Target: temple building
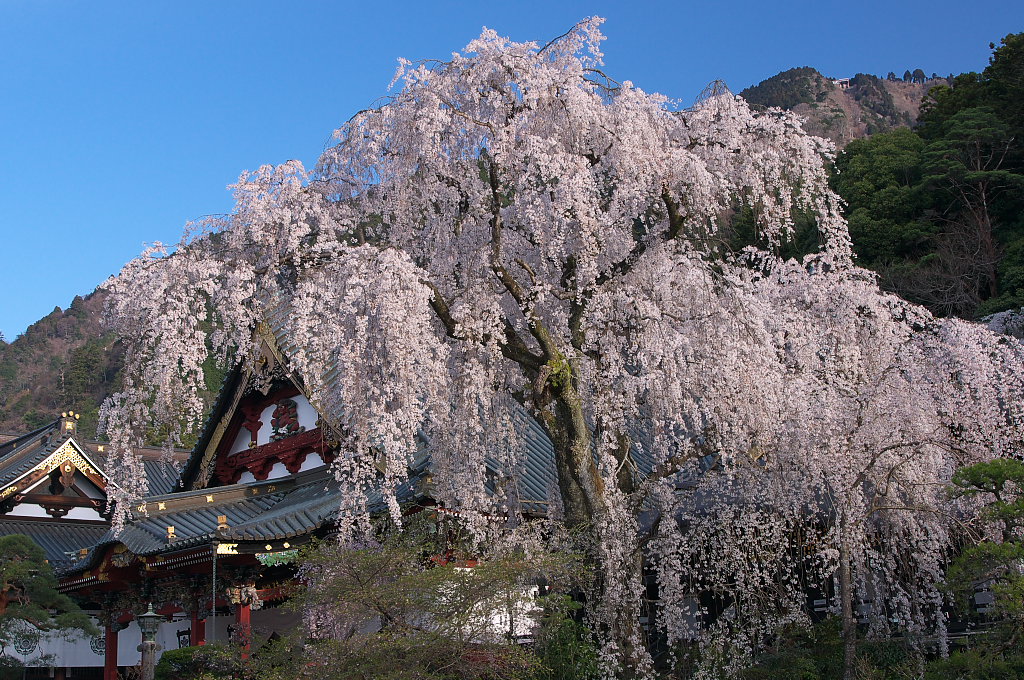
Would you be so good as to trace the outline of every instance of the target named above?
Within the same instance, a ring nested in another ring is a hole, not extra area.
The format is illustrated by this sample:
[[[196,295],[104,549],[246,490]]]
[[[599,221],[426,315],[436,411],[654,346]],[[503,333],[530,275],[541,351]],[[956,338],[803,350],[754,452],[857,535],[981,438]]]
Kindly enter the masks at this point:
[[[164,649],[227,640],[258,640],[297,626],[296,614],[280,607],[294,581],[294,567],[287,564],[299,545],[333,534],[340,502],[339,487],[329,467],[340,447],[306,393],[301,378],[289,371],[283,335],[264,326],[261,333],[261,357],[229,372],[197,442],[176,476],[155,468],[150,475],[150,494],[136,502],[122,532],[115,534],[101,515],[80,532],[89,532],[54,549],[67,560],[61,563],[60,589],[96,615],[104,634],[90,646],[104,680],[116,680],[119,668],[138,664],[140,633],[135,619],[151,604],[165,619],[157,641]],[[549,495],[557,489],[552,445],[538,423],[523,409],[517,423],[525,457],[513,485],[518,509],[526,516],[546,514]],[[425,456],[414,461],[401,499],[407,508],[430,507],[430,459]],[[107,482],[98,461],[84,449],[74,463],[82,498],[97,496]],[[68,677],[83,677],[78,666],[91,666],[58,654]],[[647,463],[639,451],[633,451],[640,464]],[[98,514],[105,498],[90,509]],[[326,414],[338,423],[340,414]],[[495,477],[509,473],[494,469]]]
[[[80,559],[109,532],[110,524],[107,512],[107,490],[110,483],[106,470],[106,444],[80,438],[77,431],[79,415],[65,411],[59,419],[24,435],[0,435],[0,535],[24,534],[30,537],[43,549],[47,560],[58,572],[69,568]],[[4,650],[30,667],[26,677],[52,677],[48,665],[54,660],[60,664],[55,677],[97,678],[105,659],[104,640],[44,638],[42,642],[27,638],[15,641],[12,649]],[[165,452],[156,448],[140,448],[135,452],[142,460],[150,489],[158,493],[171,491],[178,482],[177,466],[188,452],[182,451]],[[125,646],[118,652],[128,666],[139,653]]]

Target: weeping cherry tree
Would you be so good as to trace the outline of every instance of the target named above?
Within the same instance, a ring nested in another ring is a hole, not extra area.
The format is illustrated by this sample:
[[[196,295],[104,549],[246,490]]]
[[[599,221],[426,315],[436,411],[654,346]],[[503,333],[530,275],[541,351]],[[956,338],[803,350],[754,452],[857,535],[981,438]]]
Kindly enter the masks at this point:
[[[343,485],[341,521],[347,532],[366,530],[368,489],[381,488],[396,518],[401,514],[396,493],[423,441],[433,459],[435,500],[486,526],[517,513],[514,483],[487,487],[489,465],[512,475],[523,463],[516,419],[524,407],[539,421],[553,444],[558,479],[549,514],[586,537],[598,573],[586,606],[610,676],[649,677],[653,665],[640,621],[645,563],[657,570],[661,593],[658,623],[673,643],[702,636],[739,659],[776,625],[800,617],[799,581],[742,556],[744,545],[795,570],[795,558],[782,559],[798,525],[820,536],[809,557],[822,581],[838,572],[862,575],[863,553],[881,531],[921,538],[922,565],[906,567],[932,575],[947,534],[920,535],[913,510],[884,510],[872,505],[886,482],[904,505],[921,500],[910,492],[950,474],[953,454],[976,445],[972,455],[997,455],[1020,429],[1013,399],[1020,385],[1002,376],[1021,367],[1017,349],[962,325],[947,327],[880,291],[852,261],[848,232],[824,169],[832,151],[825,141],[804,134],[795,118],[778,110],[757,115],[724,88],[712,89],[688,110],[601,72],[599,19],[588,19],[549,44],[515,43],[488,29],[448,62],[401,62],[394,96],[344,123],[312,172],[295,161],[241,175],[233,214],[194,226],[174,249],[155,247],[112,280],[108,316],[128,345],[125,387],[103,410],[123,504],[145,490],[144,475],[129,451],[145,424],[160,422],[178,440],[202,419],[203,361],[253,361],[257,328],[271,310],[287,309],[286,332],[296,348],[289,361],[322,413],[345,413],[344,422],[331,423],[344,443],[334,468]],[[776,253],[792,231],[795,211],[815,218],[820,248],[800,261],[783,262]],[[696,588],[731,583],[732,613],[701,619],[685,612]],[[757,245],[733,252],[719,229],[735,211],[747,208],[757,216]],[[768,614],[744,600],[769,580],[780,594]],[[900,610],[918,624],[934,613],[934,603],[913,601]],[[710,457],[718,462],[693,488],[693,468]],[[906,513],[906,523],[875,521],[884,513]],[[865,581],[846,577],[846,593]]]

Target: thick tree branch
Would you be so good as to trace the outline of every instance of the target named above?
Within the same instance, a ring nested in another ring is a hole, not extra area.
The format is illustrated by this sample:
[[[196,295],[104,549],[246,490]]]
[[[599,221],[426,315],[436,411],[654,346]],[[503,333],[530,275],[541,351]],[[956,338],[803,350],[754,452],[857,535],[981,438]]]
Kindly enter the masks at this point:
[[[537,372],[544,363],[543,358],[531,351],[508,320],[504,318],[504,337],[500,342],[503,355],[530,372]],[[468,339],[458,333],[458,325],[451,313],[450,308],[437,286],[431,282],[424,282],[431,290],[433,294],[430,300],[430,305],[445,329],[447,336],[454,340],[464,341]],[[480,339],[485,343],[491,339],[488,335]]]

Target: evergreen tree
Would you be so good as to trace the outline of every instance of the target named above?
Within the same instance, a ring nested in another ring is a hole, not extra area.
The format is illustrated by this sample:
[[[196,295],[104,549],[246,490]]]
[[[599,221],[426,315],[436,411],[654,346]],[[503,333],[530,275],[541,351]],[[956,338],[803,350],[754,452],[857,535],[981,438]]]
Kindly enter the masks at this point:
[[[31,638],[37,639],[47,632],[77,630],[87,634],[95,634],[96,630],[88,618],[71,599],[57,591],[57,581],[42,549],[27,536],[15,534],[0,537],[0,649],[18,639]]]

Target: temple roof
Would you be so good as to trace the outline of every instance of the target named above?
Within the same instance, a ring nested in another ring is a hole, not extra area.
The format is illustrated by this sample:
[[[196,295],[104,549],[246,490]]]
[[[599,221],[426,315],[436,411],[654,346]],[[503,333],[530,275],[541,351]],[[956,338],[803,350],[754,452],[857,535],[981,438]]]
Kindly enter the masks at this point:
[[[38,465],[69,438],[59,436],[59,421],[55,421],[28,433],[10,440],[0,446],[0,489],[7,486],[25,473],[30,471]]]
[[[71,440],[75,450],[96,467],[99,473],[105,476],[104,468],[107,462],[106,443],[88,441],[78,438],[73,429],[64,431],[68,418],[60,418],[29,433],[11,438],[0,444],[0,491],[37,467]],[[186,452],[173,449],[168,457],[162,449],[151,447],[139,447],[135,453],[142,458],[151,493],[167,493],[175,488],[179,476],[175,461],[180,461]]]
[[[67,412],[58,419],[26,434],[6,438],[0,446],[0,500],[4,500],[4,514],[0,514],[0,535],[22,534],[28,536],[43,549],[49,562],[58,570],[66,569],[79,560],[79,551],[95,546],[109,532],[109,524],[98,515],[93,519],[51,518],[13,510],[23,502],[29,507],[39,508],[32,494],[52,471],[69,463],[88,477],[102,492],[108,482],[104,468],[107,463],[106,444],[81,440],[76,435],[76,420],[73,413]],[[151,492],[166,493],[173,489],[178,479],[178,472],[173,462],[159,449],[145,448],[136,452],[141,456]],[[102,496],[89,498],[72,493],[66,497],[71,502],[90,502],[97,511],[102,512],[104,503]],[[60,503],[61,494],[42,496],[46,501]]]
[[[306,536],[331,524],[337,516],[339,507],[338,483],[326,466],[293,475],[263,482],[253,482],[147,497],[134,506],[132,516],[119,536],[110,531],[98,538],[86,558],[68,567],[67,572],[77,572],[95,565],[106,547],[120,543],[137,556],[147,556],[184,550],[217,542],[252,543],[260,544]],[[418,474],[401,491],[406,501],[412,500],[421,478]],[[371,511],[382,511],[385,506],[380,496],[371,499]],[[227,528],[219,528],[219,515],[225,517]],[[174,541],[168,540],[168,527],[174,527]]]
[[[94,545],[108,532],[108,527],[102,524],[67,521],[36,521],[14,518],[0,520],[0,535],[22,534],[28,536],[43,549],[49,563],[57,570],[66,568],[78,560],[78,551]]]

